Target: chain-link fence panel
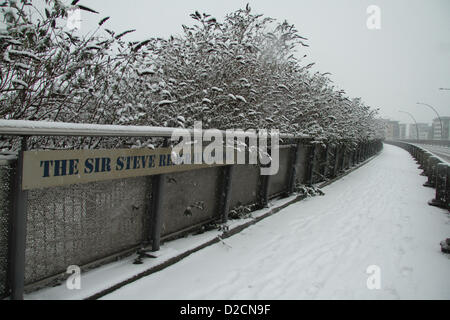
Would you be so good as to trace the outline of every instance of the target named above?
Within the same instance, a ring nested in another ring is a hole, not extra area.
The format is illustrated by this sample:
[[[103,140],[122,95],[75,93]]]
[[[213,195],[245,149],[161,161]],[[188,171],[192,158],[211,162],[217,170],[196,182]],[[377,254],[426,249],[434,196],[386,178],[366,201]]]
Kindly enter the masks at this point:
[[[235,165],[232,177],[231,193],[230,198],[230,210],[241,205],[248,205],[257,203],[258,199],[258,195],[260,179],[260,174],[261,168],[257,165]]]
[[[221,173],[222,167],[212,167],[164,175],[165,191],[162,197],[162,229],[161,233],[162,237],[166,237],[201,223],[220,217],[219,202],[222,185]]]
[[[291,174],[292,162],[292,157],[291,146],[280,146],[279,153],[279,165],[278,172],[274,175],[270,176],[269,180],[269,184],[268,191],[269,198],[272,198],[285,192],[288,190],[290,174]]]
[[[60,187],[30,190],[28,198],[28,220],[27,227],[25,283],[29,284],[65,272],[69,265],[84,265],[131,248],[148,239],[150,227],[149,213],[151,192],[151,177],[139,177]]]
[[[301,144],[298,150],[297,161],[295,165],[296,174],[295,175],[295,184],[308,184],[309,182],[309,174],[308,170],[310,169],[311,165],[309,162],[309,160],[313,151],[313,146],[306,144]]]
[[[7,279],[8,271],[9,243],[8,244],[10,225],[10,220],[12,207],[13,197],[12,189],[13,183],[14,169],[14,165],[0,165],[0,298],[3,298],[9,294],[8,277]]]

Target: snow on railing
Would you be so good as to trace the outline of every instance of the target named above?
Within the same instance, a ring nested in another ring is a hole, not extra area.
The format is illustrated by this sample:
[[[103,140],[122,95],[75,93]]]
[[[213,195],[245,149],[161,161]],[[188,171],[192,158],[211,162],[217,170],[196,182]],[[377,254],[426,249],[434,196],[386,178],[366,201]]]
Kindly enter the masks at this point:
[[[129,126],[117,125],[95,124],[73,123],[37,121],[22,120],[0,120],[0,135],[33,136],[118,136],[141,137],[145,136],[152,137],[171,137],[175,130],[181,128],[148,126]],[[304,135],[280,134],[280,138],[294,139],[307,138],[310,136]],[[247,131],[241,135],[248,137],[253,137]],[[240,136],[240,132],[235,132],[234,136]],[[194,129],[187,129],[193,134]],[[225,134],[224,130],[220,131]]]

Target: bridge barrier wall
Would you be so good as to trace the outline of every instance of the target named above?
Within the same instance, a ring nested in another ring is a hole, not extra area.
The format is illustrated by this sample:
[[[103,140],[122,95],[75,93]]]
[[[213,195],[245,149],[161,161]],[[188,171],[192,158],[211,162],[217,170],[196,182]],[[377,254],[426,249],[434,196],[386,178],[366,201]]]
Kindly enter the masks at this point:
[[[292,194],[297,185],[310,185],[334,178],[380,151],[382,147],[381,141],[372,141],[353,146],[345,144],[315,144],[306,139],[293,139],[280,147],[280,165],[278,173],[273,176],[262,176],[258,165],[233,165],[233,170],[227,170],[227,166],[219,166],[159,175],[127,178],[29,190],[26,204],[27,210],[25,252],[25,264],[22,278],[27,292],[62,281],[69,276],[66,272],[68,265],[78,265],[84,270],[112,261],[149,245],[154,246],[155,239],[164,241],[197,230],[212,222],[219,223],[227,220],[229,212],[237,207],[249,205],[255,208],[266,207],[269,199]],[[13,214],[14,182],[16,161],[0,164],[0,298],[8,297],[16,284],[12,278],[10,245],[14,234],[10,221]],[[157,210],[161,212],[161,222],[156,221]],[[155,232],[157,223],[161,224],[159,233]]]

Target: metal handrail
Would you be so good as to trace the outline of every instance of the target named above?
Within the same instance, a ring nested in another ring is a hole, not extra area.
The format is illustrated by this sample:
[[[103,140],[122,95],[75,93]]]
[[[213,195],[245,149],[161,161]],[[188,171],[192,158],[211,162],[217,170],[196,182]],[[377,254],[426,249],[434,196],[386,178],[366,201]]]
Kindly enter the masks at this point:
[[[131,137],[171,137],[175,130],[178,130],[182,128],[147,126],[128,126],[118,125],[96,124],[75,123],[53,122],[22,120],[0,120],[0,135],[27,136],[78,136]],[[292,139],[306,139],[310,137],[306,135],[280,134],[279,138]],[[242,135],[246,137],[253,137],[247,132]],[[186,129],[193,135],[195,129]],[[235,132],[235,136],[240,136],[239,132]],[[219,130],[224,134],[227,132],[224,130]]]

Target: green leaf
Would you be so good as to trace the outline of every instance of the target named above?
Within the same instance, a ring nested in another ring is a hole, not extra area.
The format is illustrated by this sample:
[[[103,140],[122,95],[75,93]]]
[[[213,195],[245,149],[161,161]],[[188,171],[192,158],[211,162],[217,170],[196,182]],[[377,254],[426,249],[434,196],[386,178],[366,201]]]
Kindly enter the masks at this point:
[[[103,25],[106,21],[110,19],[110,17],[106,17],[101,20],[100,21],[98,24],[99,24],[99,26]]]
[[[132,30],[128,30],[121,33],[114,38],[118,39],[127,34],[133,32],[137,30],[133,29]]]
[[[87,11],[89,12],[98,14],[99,12],[96,11],[87,7],[80,5],[77,6],[77,7],[82,10]]]
[[[143,46],[149,43],[152,40],[146,40],[144,41],[143,41],[136,45],[133,49],[133,51],[137,52],[135,51],[137,51]]]

